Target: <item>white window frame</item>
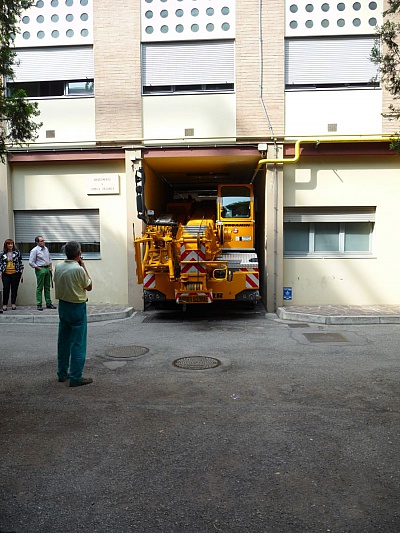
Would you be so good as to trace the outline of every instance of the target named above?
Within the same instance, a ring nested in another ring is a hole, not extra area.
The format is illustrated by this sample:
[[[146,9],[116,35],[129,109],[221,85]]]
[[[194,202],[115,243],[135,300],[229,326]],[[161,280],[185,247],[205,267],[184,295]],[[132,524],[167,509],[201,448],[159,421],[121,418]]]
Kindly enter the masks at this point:
[[[285,233],[288,224],[292,223],[303,224],[307,224],[308,228],[308,251],[284,251],[284,258],[360,258],[373,257],[375,221],[375,207],[341,208],[331,208],[284,208],[283,227]],[[339,224],[339,242],[337,251],[315,251],[315,225],[319,222]],[[346,224],[356,222],[368,224],[369,232],[369,243],[368,250],[362,251],[345,251],[345,246]]]
[[[184,86],[180,85],[175,85],[161,86],[163,87],[157,86],[153,87],[151,86],[147,86],[142,88],[142,92],[143,96],[152,95],[160,95],[183,94],[193,94],[216,93],[234,93],[234,84],[226,84],[196,84]],[[220,87],[216,88],[215,85],[220,85]]]
[[[6,86],[8,95],[12,94],[13,90],[17,90],[21,89],[25,91],[27,95],[27,99],[36,101],[46,99],[55,99],[66,98],[70,99],[75,98],[94,98],[94,79],[86,80],[70,80],[66,81],[62,80],[53,80],[53,82],[63,84],[63,94],[58,94],[42,95],[44,94],[35,95],[29,94],[29,89],[27,84],[32,83],[37,84],[39,94],[40,92],[40,84],[43,83],[38,81],[36,82],[7,82]],[[70,92],[69,85],[74,84],[81,83],[91,84],[91,90],[86,92],[78,93]]]

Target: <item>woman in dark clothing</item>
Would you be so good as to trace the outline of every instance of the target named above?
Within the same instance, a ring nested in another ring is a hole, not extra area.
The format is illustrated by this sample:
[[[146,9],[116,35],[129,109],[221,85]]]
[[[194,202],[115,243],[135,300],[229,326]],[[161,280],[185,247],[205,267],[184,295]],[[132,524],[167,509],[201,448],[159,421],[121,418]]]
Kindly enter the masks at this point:
[[[18,289],[20,281],[23,282],[23,273],[24,267],[23,265],[20,251],[16,249],[13,239],[5,239],[3,250],[0,254],[0,275],[2,279],[3,287],[3,305],[2,310],[6,312],[11,288],[11,307],[14,311],[16,308],[16,301]]]

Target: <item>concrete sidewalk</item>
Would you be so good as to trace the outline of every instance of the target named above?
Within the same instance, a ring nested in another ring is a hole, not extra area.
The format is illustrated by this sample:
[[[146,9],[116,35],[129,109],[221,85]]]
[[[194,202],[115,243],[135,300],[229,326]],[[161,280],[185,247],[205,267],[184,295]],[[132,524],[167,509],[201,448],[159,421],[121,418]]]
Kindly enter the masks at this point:
[[[278,307],[276,314],[280,320],[332,325],[354,324],[400,324],[400,305],[349,306],[298,306]],[[0,315],[0,323],[58,323],[58,311],[44,308],[44,311],[38,311],[35,306],[20,306],[14,311],[9,307],[7,311]],[[87,305],[88,322],[95,322],[124,319],[132,315],[134,308],[120,305]],[[266,313],[266,317],[271,318],[271,314]]]
[[[41,311],[37,310],[36,306],[17,306],[17,310],[13,310],[9,306],[7,311],[0,314],[0,323],[39,323],[43,324],[48,323],[58,323],[58,311],[45,308]],[[96,322],[121,319],[131,316],[134,310],[132,307],[113,305],[87,305],[88,322]]]
[[[304,322],[332,325],[339,325],[350,324],[354,325],[369,324],[400,324],[400,305],[378,305],[356,306],[346,306],[338,305],[336,306],[327,305],[323,306],[295,306],[281,307],[277,309],[277,315],[280,319],[284,320]]]

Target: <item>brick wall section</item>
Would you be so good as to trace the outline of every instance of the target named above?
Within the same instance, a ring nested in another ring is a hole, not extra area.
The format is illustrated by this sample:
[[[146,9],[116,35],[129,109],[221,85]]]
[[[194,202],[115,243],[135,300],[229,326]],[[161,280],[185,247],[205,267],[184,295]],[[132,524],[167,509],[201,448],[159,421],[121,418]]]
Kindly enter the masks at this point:
[[[237,137],[270,137],[270,131],[260,99],[260,92],[259,73],[260,69],[259,54],[259,0],[242,0],[236,2],[236,80],[237,112]],[[271,0],[267,3],[263,2],[262,13],[263,68],[263,99],[275,137],[284,135],[284,0]]]
[[[387,117],[382,116],[382,133],[386,134],[390,134],[400,130],[400,122],[397,120],[391,120]],[[382,85],[382,112],[384,113],[388,112],[390,104],[394,104],[396,107],[400,107],[399,100],[394,100],[392,95]],[[385,20],[390,20],[396,23],[400,23],[400,14],[390,15],[390,19],[386,16]],[[388,9],[388,4],[387,0],[384,0],[384,9]]]
[[[104,0],[94,0],[94,42],[95,76],[96,142],[125,142],[142,138],[141,95],[140,52],[140,2],[136,0],[121,0],[114,4]]]

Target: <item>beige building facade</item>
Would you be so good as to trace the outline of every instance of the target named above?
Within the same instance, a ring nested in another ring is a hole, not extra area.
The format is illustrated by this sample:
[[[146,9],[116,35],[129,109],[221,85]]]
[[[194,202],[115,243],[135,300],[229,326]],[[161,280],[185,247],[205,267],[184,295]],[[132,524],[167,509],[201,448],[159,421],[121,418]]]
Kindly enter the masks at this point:
[[[254,183],[256,198],[256,225],[262,299],[269,312],[282,305],[398,304],[400,292],[396,279],[400,257],[391,235],[399,217],[396,199],[400,194],[399,159],[388,147],[394,124],[381,115],[391,102],[368,55],[374,43],[376,26],[382,23],[383,2],[280,1],[236,0],[126,0],[112,6],[103,0],[68,0],[64,3],[53,0],[40,0],[23,15],[15,44],[18,57],[14,79],[8,82],[9,89],[23,86],[31,99],[39,103],[41,127],[37,141],[28,147],[10,149],[7,164],[0,167],[0,222],[3,238],[13,237],[25,256],[25,279],[18,296],[21,305],[35,302],[35,275],[26,258],[37,234],[45,236],[55,261],[62,259],[61,244],[70,239],[79,239],[95,288],[90,295],[91,303],[142,306],[142,288],[137,284],[133,237],[141,234],[143,224],[136,212],[135,171],[145,168],[147,207],[161,215],[165,198],[173,191],[215,188],[218,183]]]

